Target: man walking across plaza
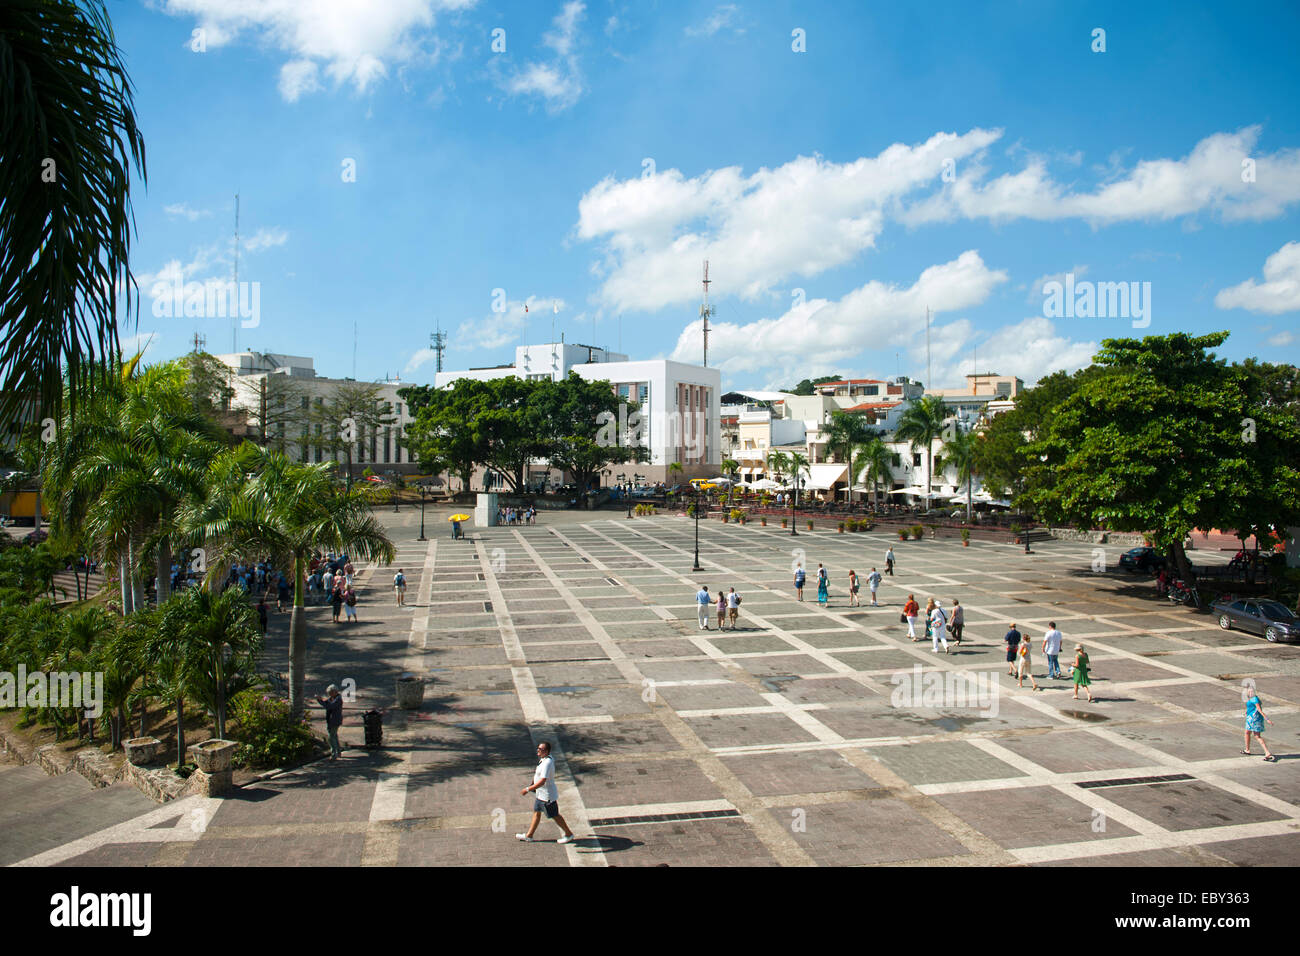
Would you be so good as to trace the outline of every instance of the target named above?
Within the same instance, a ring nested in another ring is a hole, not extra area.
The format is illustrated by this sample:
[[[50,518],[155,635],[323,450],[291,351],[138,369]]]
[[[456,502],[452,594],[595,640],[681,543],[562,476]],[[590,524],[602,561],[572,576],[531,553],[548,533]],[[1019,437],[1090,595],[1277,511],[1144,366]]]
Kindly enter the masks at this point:
[[[516,838],[524,842],[533,842],[534,835],[540,823],[543,812],[563,830],[564,836],[556,841],[560,844],[569,844],[575,839],[574,835],[558,809],[558,789],[555,782],[555,767],[549,742],[542,742],[536,747],[539,761],[534,773],[533,784],[521,790],[520,795],[525,796],[532,792],[534,796],[533,816],[527,832],[516,834]]]
[[[338,730],[342,722],[343,700],[336,685],[330,684],[326,690],[327,696],[316,698],[325,710],[327,733],[331,751],[330,761],[337,761],[342,753],[338,737]]]
[[[1006,660],[1008,664],[1008,674],[1013,677],[1017,677],[1017,654],[1022,636],[1016,628],[1014,621],[1004,637],[1006,648]]]
[[[707,586],[702,585],[700,590],[696,596],[698,615],[699,629],[708,630],[708,616],[712,603]]]
[[[959,600],[954,598],[952,602],[953,607],[951,613],[951,617],[949,625],[950,631],[954,639],[954,643],[958,645],[962,644],[962,633],[964,629],[964,610],[960,605]]]
[[[1062,632],[1058,630],[1055,621],[1049,622],[1049,628],[1044,635],[1043,650],[1048,662],[1048,678],[1063,678],[1059,666],[1059,655],[1062,649],[1063,637]]]
[[[894,553],[891,545],[887,551],[885,558],[886,572],[889,576],[894,576],[893,566],[894,568]]]
[[[734,587],[731,587],[727,596],[728,615],[730,624],[730,628],[734,631],[736,629],[738,618],[738,611],[741,600],[740,596],[735,591]]]
[[[867,578],[867,582],[871,593],[871,606],[878,606],[877,595],[878,590],[882,577],[874,566]]]
[[[794,584],[796,591],[798,601],[803,601],[803,590],[806,578],[806,574],[801,564],[799,564],[794,575]]]
[[[933,653],[938,653],[940,643],[942,643],[945,655],[949,653],[949,648],[947,638],[947,617],[940,603],[932,599],[933,606],[929,613],[931,628]]]
[[[407,586],[403,568],[399,568],[398,572],[394,575],[394,587],[397,607],[404,606],[404,598]]]

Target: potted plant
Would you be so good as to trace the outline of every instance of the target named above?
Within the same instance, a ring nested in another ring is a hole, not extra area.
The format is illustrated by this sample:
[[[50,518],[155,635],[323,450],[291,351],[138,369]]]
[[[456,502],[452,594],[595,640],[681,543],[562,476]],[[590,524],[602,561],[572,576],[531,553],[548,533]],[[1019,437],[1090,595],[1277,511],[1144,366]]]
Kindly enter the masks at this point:
[[[764,515],[760,515],[760,525],[765,528],[767,524],[767,517]]]
[[[970,532],[969,528],[963,527],[960,531],[961,539],[964,547],[969,547]]]
[[[807,522],[807,530],[811,531],[814,530],[814,521],[810,519]]]
[[[906,529],[900,528],[897,533],[900,541],[906,541],[908,538],[908,533]]]
[[[781,525],[783,529],[787,527],[787,525],[788,519],[784,517],[781,520]]]
[[[743,523],[744,516],[742,511],[737,508],[733,508],[730,513],[731,519],[737,523]]]
[[[720,517],[723,523],[728,523],[729,519],[729,514],[724,510],[720,513]]]
[[[844,521],[840,521],[838,524],[838,533],[843,534],[845,531],[846,525]]]
[[[911,533],[914,540],[923,540],[924,528],[920,525],[911,526]]]
[[[1022,535],[1021,537],[1022,527],[1018,524],[1014,523],[1009,526],[1009,529],[1015,537],[1015,544],[1022,544]]]

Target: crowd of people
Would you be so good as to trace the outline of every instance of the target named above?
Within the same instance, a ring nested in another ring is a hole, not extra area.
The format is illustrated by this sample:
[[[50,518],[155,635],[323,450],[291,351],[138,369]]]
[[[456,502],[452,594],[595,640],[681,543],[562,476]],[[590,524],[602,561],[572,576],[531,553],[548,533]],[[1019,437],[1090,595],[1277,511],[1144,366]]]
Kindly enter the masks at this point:
[[[534,525],[536,517],[536,508],[530,505],[527,509],[502,506],[498,508],[497,521],[498,525]]]

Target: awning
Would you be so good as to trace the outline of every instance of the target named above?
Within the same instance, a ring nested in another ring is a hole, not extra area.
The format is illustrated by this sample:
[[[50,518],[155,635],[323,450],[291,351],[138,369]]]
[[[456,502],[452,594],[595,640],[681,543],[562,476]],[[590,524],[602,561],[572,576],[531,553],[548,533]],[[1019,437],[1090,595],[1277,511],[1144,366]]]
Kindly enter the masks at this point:
[[[805,481],[804,487],[811,490],[828,490],[836,483],[846,478],[847,470],[847,465],[843,463],[817,463],[809,466],[807,479]]]

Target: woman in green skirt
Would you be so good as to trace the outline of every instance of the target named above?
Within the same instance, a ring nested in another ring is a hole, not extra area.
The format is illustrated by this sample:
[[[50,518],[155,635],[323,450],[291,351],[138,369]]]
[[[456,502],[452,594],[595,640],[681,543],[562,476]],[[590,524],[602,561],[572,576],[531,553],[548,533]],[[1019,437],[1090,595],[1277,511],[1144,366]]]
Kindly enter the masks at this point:
[[[1093,697],[1090,690],[1089,661],[1088,656],[1082,645],[1076,645],[1076,656],[1073,671],[1073,676],[1075,687],[1073,699],[1077,700],[1079,687],[1083,687],[1087,693],[1088,702],[1093,702]]]

